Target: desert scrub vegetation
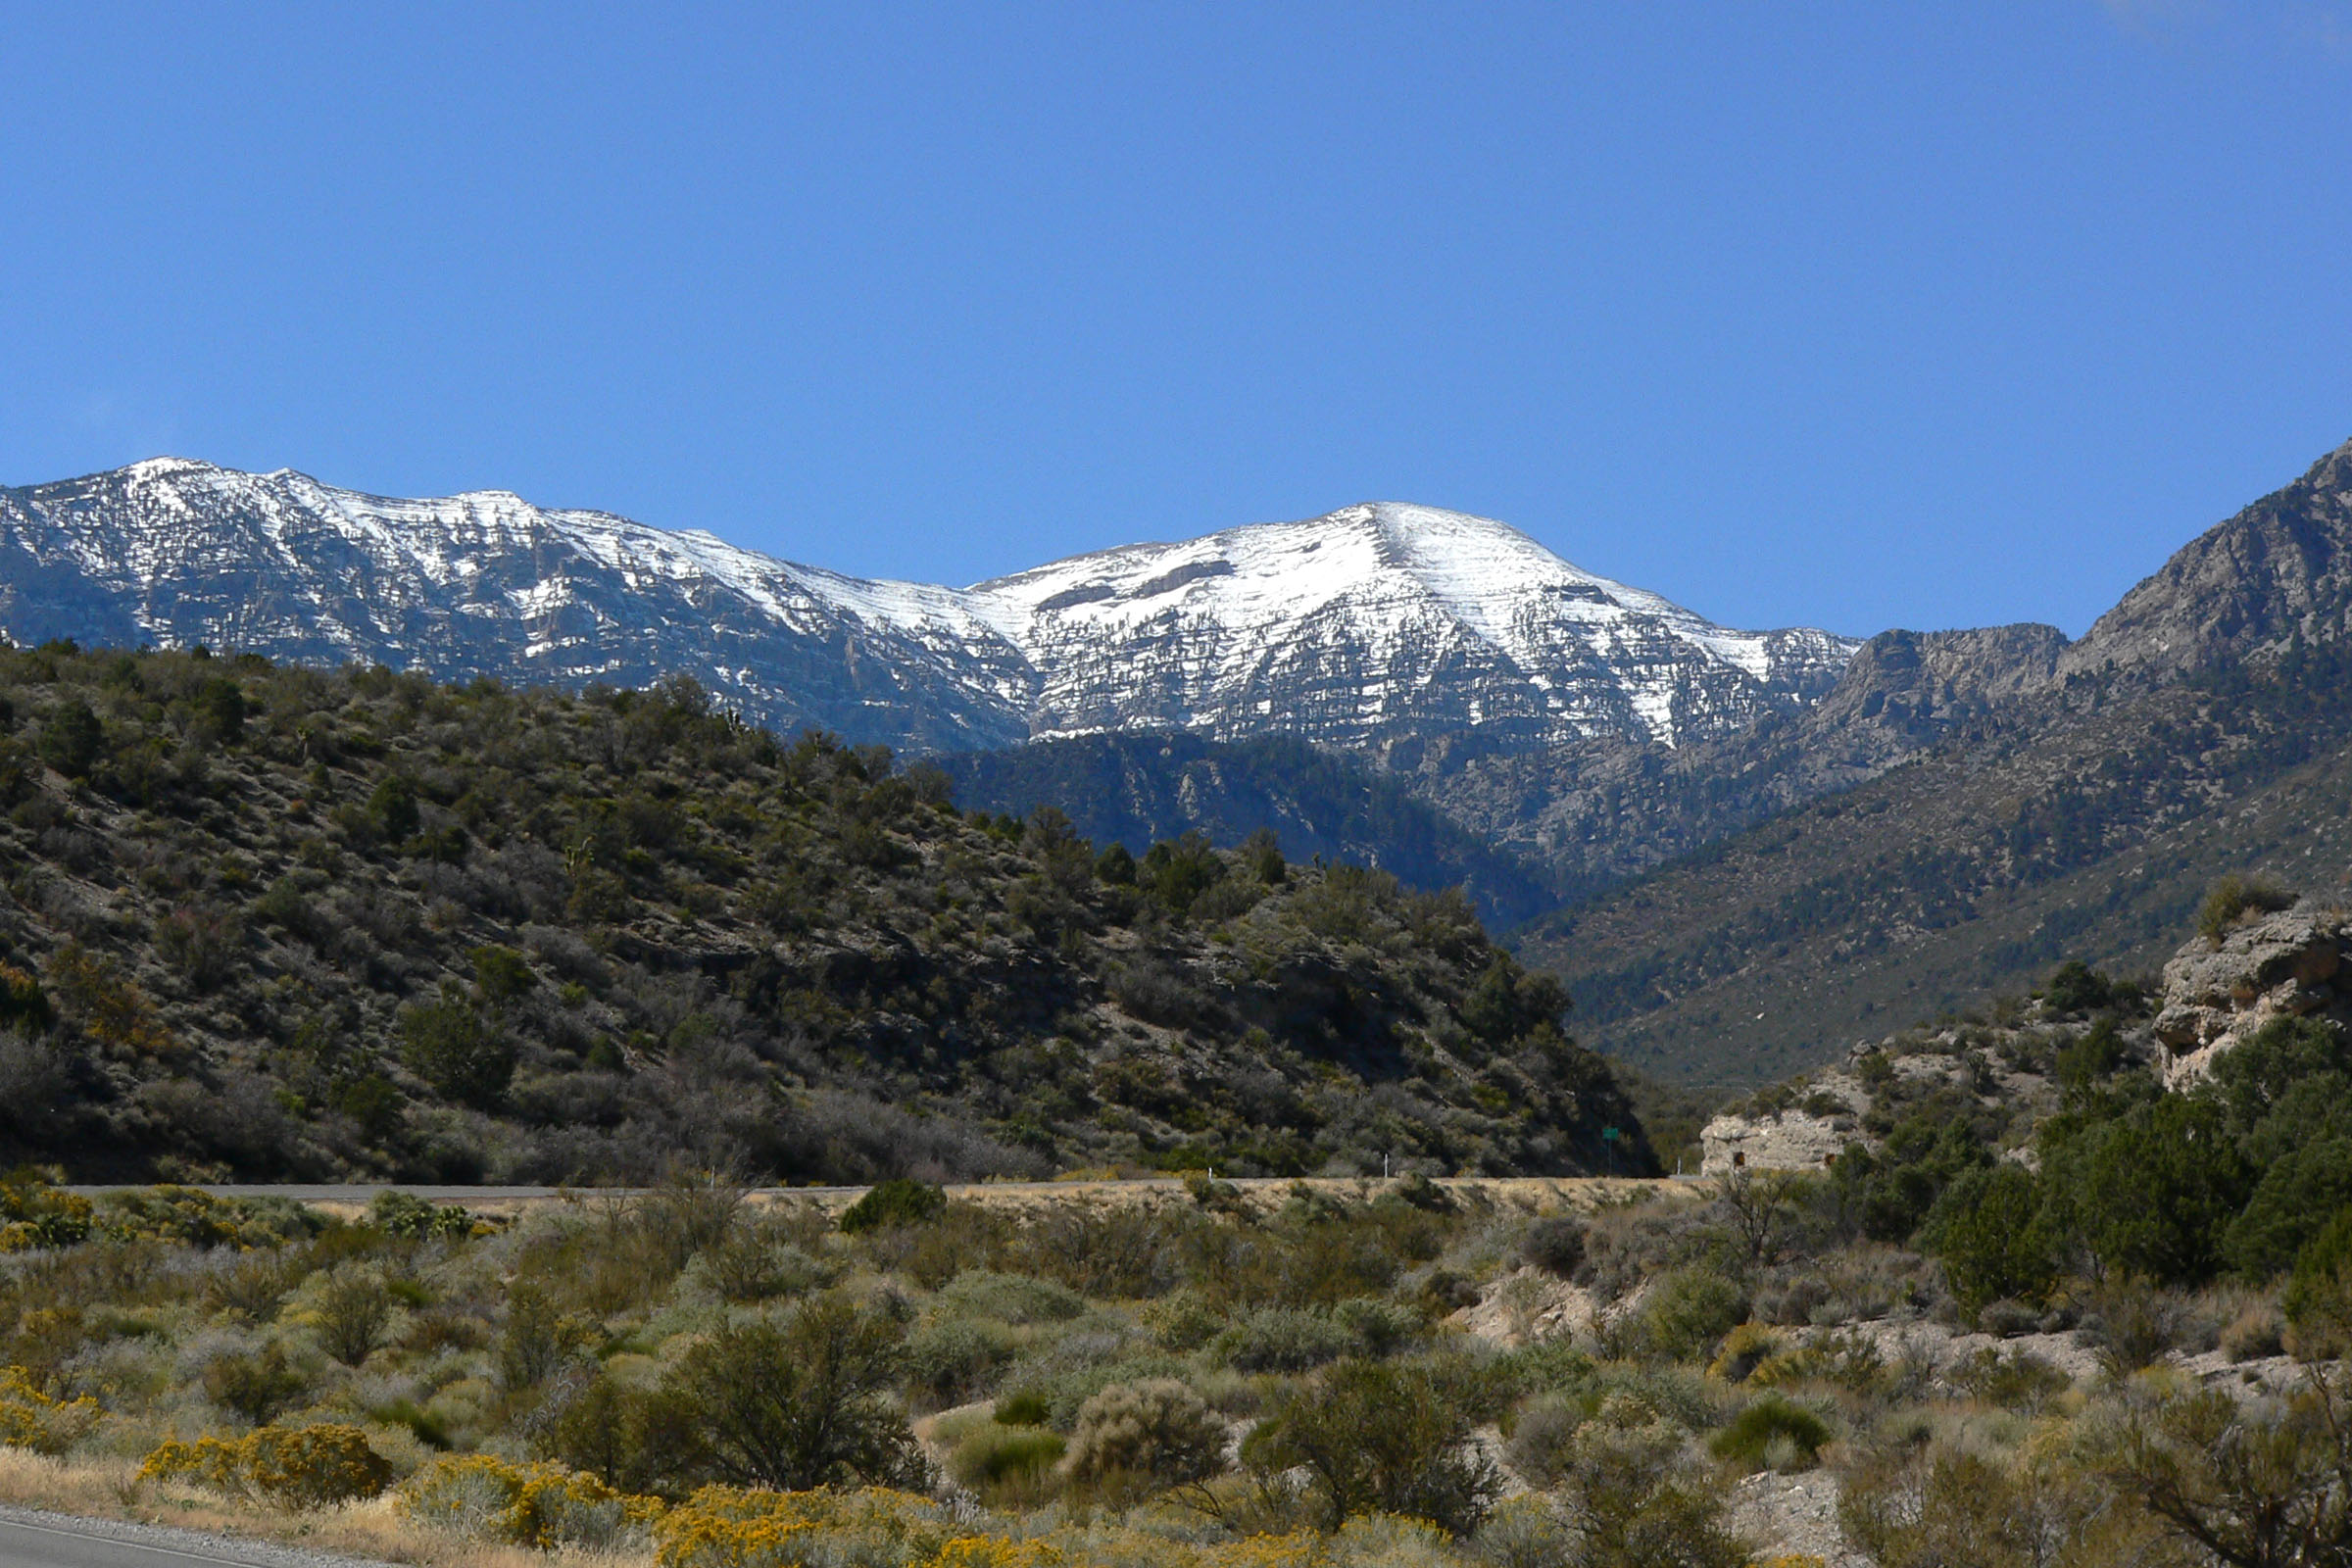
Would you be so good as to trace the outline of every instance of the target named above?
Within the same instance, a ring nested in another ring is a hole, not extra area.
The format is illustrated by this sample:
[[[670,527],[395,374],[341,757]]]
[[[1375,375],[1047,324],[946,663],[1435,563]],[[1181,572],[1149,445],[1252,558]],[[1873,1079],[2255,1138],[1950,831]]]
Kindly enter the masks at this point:
[[[389,1193],[356,1223],[278,1204],[139,1189],[88,1202],[77,1240],[0,1255],[0,1444],[116,1475],[106,1495],[202,1496],[242,1517],[395,1518],[437,1539],[717,1568],[983,1563],[1634,1568],[1744,1564],[1856,1547],[1881,1564],[2329,1563],[2352,1545],[2341,1478],[2352,1471],[2345,1325],[2352,1324],[2352,1220],[2328,1224],[2283,1274],[2186,1284],[2115,1279],[2061,1286],[2043,1308],[1967,1317],[1935,1256],[1872,1238],[1833,1177],[1811,1176],[1741,1194],[1678,1185],[1582,1209],[1531,1213],[1426,1182],[1364,1183],[1350,1195],[1301,1188],[1269,1208],[1205,1180],[1152,1202],[1061,1201],[1004,1208],[902,1195],[848,1226],[814,1202],[682,1180],[641,1195],[584,1193],[493,1224]],[[341,1343],[334,1292],[361,1280],[383,1313],[361,1343]],[[1791,1477],[1825,1489],[1834,1525],[1770,1512]],[[27,1205],[65,1199],[28,1172],[15,1186]],[[1557,1309],[1496,1314],[1519,1292]]]
[[[570,696],[356,668],[327,673],[241,656],[86,651],[62,643],[0,653],[0,1159],[61,1162],[79,1180],[359,1179],[651,1183],[673,1161],[773,1182],[967,1179],[1105,1166],[1280,1175],[1410,1169],[1491,1173],[1649,1168],[1635,1119],[1605,1064],[1565,1033],[1566,993],[1495,945],[1459,893],[1417,893],[1361,866],[1289,863],[1269,837],[1228,853],[1196,838],[1100,853],[1052,808],[1017,817],[956,810],[943,773],[813,733],[783,741],[717,710],[692,681]]]

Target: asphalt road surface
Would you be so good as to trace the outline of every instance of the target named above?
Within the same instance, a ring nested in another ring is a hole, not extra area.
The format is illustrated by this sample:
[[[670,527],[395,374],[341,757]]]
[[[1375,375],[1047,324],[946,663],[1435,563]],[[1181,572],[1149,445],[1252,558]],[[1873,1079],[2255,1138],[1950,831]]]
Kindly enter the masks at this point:
[[[86,1520],[29,1509],[0,1508],[0,1564],[7,1568],[351,1568],[358,1560],[187,1531],[103,1520]]]

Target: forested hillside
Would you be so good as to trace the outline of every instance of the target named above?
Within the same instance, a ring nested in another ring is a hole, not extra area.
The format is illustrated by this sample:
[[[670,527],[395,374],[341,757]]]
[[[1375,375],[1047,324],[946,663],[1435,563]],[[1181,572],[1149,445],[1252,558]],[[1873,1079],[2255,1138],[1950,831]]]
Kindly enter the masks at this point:
[[[1851,792],[1815,802],[1538,926],[1521,951],[1565,972],[1595,1042],[1650,1071],[1724,1085],[1759,1082],[1840,1055],[1856,1040],[2026,982],[2067,956],[2131,973],[2162,962],[2211,882],[2228,871],[2268,871],[2314,890],[2340,886],[2349,868],[2341,828],[2352,808],[2352,651],[2334,642],[2140,693],[2111,674],[2075,674],[2058,690],[1970,721],[1932,753]]]
[[[1548,875],[1518,857],[1484,841],[1412,795],[1406,780],[1336,751],[1286,735],[1224,743],[1181,731],[1149,734],[1086,736],[937,759],[964,806],[1018,812],[1049,802],[1069,814],[1078,830],[1101,843],[1119,841],[1138,853],[1155,841],[1199,830],[1219,844],[1236,845],[1260,829],[1275,831],[1289,854],[1375,866],[1425,892],[1460,885],[1489,919],[1507,927],[1551,910],[1559,900]]]
[[[1631,1122],[1608,1069],[1562,1034],[1565,994],[1495,948],[1460,896],[1410,893],[1379,870],[1290,865],[1271,842],[1221,854],[1200,840],[1099,854],[1053,811],[1018,820],[958,812],[945,775],[811,736],[788,744],[714,711],[695,685],[567,696],[360,669],[331,673],[193,654],[122,654],[51,646],[0,652],[0,837],[10,873],[0,911],[0,1155],[64,1162],[76,1177],[395,1175],[405,1179],[641,1180],[679,1158],[777,1179],[1046,1172],[1099,1162],[1272,1172],[1371,1167],[1569,1171],[1599,1161],[1602,1126]]]

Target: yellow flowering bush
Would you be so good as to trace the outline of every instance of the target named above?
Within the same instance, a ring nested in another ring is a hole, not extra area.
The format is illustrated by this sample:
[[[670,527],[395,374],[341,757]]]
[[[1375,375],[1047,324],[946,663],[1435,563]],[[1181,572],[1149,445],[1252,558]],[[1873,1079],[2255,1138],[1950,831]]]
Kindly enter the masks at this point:
[[[241,1495],[246,1490],[242,1442],[207,1436],[192,1443],[170,1439],[146,1455],[138,1473],[138,1479],[181,1481],[231,1495]]]
[[[654,1523],[659,1568],[796,1568],[811,1559],[830,1560],[842,1547],[855,1546],[862,1560],[885,1560],[877,1547],[907,1568],[936,1561],[952,1543],[970,1539],[940,1504],[915,1494],[882,1489],[836,1492],[774,1493],[714,1486],[703,1488]]]
[[[876,1489],[856,1493],[765,1493],[708,1488],[659,1519],[653,1527],[660,1568],[806,1568],[844,1561],[895,1568],[1451,1568],[1459,1561],[1442,1531],[1421,1521],[1375,1514],[1350,1520],[1336,1538],[1309,1531],[1206,1544],[1100,1518],[1029,1538],[996,1534],[951,1519],[943,1507],[919,1496]]]
[[[256,1495],[289,1510],[318,1507],[380,1494],[390,1481],[391,1465],[372,1449],[361,1428],[344,1424],[331,1423],[297,1428],[264,1427],[240,1439],[202,1438],[193,1443],[169,1441],[149,1453],[138,1472],[141,1479],[181,1479],[231,1495]]]
[[[22,1168],[0,1176],[0,1253],[74,1246],[90,1234],[94,1206],[87,1198],[59,1189],[53,1171]],[[0,964],[0,1014],[4,1014],[8,976],[19,972]]]
[[[24,1366],[0,1367],[0,1444],[28,1448],[47,1454],[61,1454],[95,1426],[103,1413],[95,1400],[86,1396],[64,1402],[42,1393]]]
[[[663,1509],[659,1499],[619,1493],[593,1475],[545,1462],[516,1464],[484,1454],[441,1457],[402,1485],[396,1502],[404,1516],[459,1534],[545,1549],[564,1544],[608,1548],[638,1540]]]
[[[1781,1355],[1784,1348],[1783,1337],[1771,1327],[1751,1321],[1738,1325],[1725,1336],[1718,1353],[1707,1369],[1709,1376],[1733,1383],[1746,1382],[1761,1366]]]
[[[1068,1561],[1058,1549],[1044,1542],[986,1537],[963,1537],[951,1540],[923,1568],[1057,1568]]]

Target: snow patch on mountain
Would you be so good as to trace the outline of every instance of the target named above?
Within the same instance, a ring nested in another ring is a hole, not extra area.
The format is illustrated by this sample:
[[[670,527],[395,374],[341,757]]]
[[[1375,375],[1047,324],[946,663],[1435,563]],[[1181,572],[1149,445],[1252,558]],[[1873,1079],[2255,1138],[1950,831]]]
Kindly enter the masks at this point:
[[[55,485],[0,492],[0,625],[21,641],[77,627],[104,642],[126,626],[162,645],[210,640],[289,658],[365,658],[440,674],[628,682],[685,669],[765,723],[816,723],[920,750],[1115,729],[1181,727],[1231,737],[1279,729],[1345,743],[1480,725],[1532,744],[1604,733],[1671,744],[1818,698],[1858,645],[1813,630],[1755,633],[1722,628],[1651,593],[1583,571],[1505,523],[1416,505],[1373,503],[1315,517],[1093,553],[965,588],[857,578],[599,512],[541,509],[505,490],[408,501],[335,488],[289,469],[256,475],[168,457]]]

